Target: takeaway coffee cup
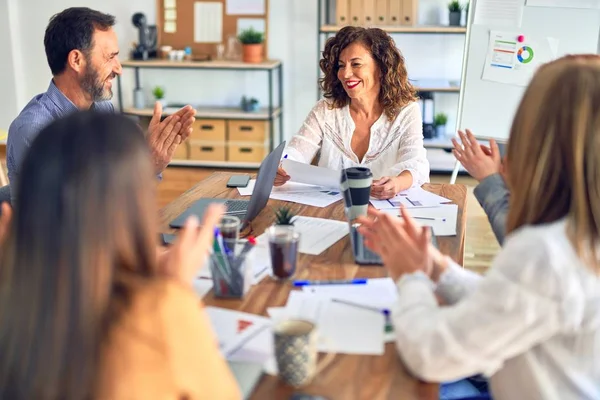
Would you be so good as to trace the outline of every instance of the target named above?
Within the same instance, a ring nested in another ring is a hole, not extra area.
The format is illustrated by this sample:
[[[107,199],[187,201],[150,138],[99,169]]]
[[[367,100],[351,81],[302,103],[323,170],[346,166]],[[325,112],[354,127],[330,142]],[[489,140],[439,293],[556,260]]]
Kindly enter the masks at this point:
[[[369,168],[361,167],[351,167],[343,170],[341,180],[341,187],[343,192],[345,204],[347,210],[348,218],[353,220],[360,216],[366,216],[370,197],[371,186],[373,179],[372,173]]]

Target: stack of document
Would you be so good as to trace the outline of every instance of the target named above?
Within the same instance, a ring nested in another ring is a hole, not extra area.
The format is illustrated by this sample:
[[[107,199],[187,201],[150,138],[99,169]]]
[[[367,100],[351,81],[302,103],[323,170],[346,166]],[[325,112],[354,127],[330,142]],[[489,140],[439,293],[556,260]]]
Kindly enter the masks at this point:
[[[218,339],[220,351],[228,361],[255,363],[272,365],[274,357],[272,321],[268,318],[248,313],[231,310],[215,307],[205,307],[214,330]]]
[[[288,182],[282,186],[273,188],[269,197],[272,199],[297,203],[321,208],[326,207],[342,199],[342,196],[339,190],[317,185],[312,185],[293,182]],[[237,189],[241,196],[248,196],[252,195],[256,181],[255,179],[251,179],[246,187]]]
[[[416,222],[424,226],[431,226],[434,235],[439,236],[456,236],[456,230],[458,206],[455,204],[446,204],[451,202],[450,200],[417,187],[402,192],[390,199],[386,200],[379,200],[371,198],[371,204],[376,208],[392,215],[399,216],[399,209],[401,205],[407,209]]]
[[[338,171],[299,162],[288,159],[284,159],[282,163],[282,167],[290,177],[290,182],[302,183],[312,185],[318,185],[332,189],[339,190],[341,178],[341,171]]]
[[[389,313],[392,306],[397,299],[397,291],[394,283],[390,278],[368,279],[366,284],[355,285],[351,284],[311,285],[304,286],[302,291],[291,291],[285,307],[271,308],[267,310],[275,325],[280,320],[292,318],[304,319],[315,323],[318,334],[318,350],[322,352],[331,352],[343,354],[383,355],[385,342],[391,340],[394,336],[385,333],[386,325],[389,321]]]
[[[393,333],[385,333],[390,318],[386,316],[397,298],[397,292],[393,281],[389,278],[368,279],[366,284],[358,285],[348,285],[344,284],[330,285],[304,286],[302,290],[291,291],[285,307],[276,307],[267,309],[270,318],[242,312],[214,307],[205,307],[213,328],[217,336],[221,353],[229,361],[261,364],[266,374],[277,375],[277,369],[274,352],[273,329],[279,322],[289,319],[300,319],[313,322],[316,327],[318,352],[361,355],[383,355],[385,342],[393,340]]]
[[[290,177],[290,181],[279,187],[273,187],[270,198],[278,200],[293,202],[318,207],[326,207],[342,199],[340,191],[340,173],[337,171],[302,163],[287,159],[283,159],[282,166]],[[245,188],[238,188],[240,195],[245,196],[251,195],[256,181],[252,179]]]

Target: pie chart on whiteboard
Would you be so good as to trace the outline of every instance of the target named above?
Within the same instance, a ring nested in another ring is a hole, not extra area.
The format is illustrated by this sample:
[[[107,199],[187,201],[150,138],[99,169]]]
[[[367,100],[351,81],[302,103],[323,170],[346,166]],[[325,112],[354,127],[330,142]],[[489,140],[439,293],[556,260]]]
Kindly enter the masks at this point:
[[[534,56],[534,53],[532,48],[528,46],[522,46],[517,52],[517,58],[520,63],[525,64],[529,63],[533,60]]]

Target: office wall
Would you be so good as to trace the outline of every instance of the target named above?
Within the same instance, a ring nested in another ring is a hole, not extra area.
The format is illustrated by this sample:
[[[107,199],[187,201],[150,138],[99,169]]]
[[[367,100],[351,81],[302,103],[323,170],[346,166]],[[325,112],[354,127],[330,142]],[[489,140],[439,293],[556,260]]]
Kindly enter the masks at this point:
[[[13,38],[12,47],[7,46],[6,32],[0,31],[1,50],[7,47],[14,61],[12,71],[4,66],[6,74],[0,74],[3,89],[12,83],[13,89],[4,92],[0,100],[0,129],[4,121],[10,121],[32,96],[45,90],[51,77],[45,58],[43,43],[44,30],[51,15],[71,6],[87,6],[114,14],[118,20],[116,28],[122,53],[125,59],[131,43],[136,40],[136,30],[130,22],[132,13],[143,11],[151,23],[155,22],[155,0],[107,0],[100,3],[90,0],[56,0],[52,2],[41,0],[0,0],[0,22],[4,22],[2,15],[10,15],[10,24],[0,24],[4,30],[9,27],[8,37]],[[290,137],[299,127],[316,100],[317,58],[317,0],[270,0],[269,57],[283,60],[284,66],[284,100],[285,104],[284,135]],[[150,91],[154,85],[166,86],[167,100],[212,105],[238,105],[242,95],[257,97],[261,102],[266,103],[268,99],[266,90],[267,82],[266,74],[254,72],[190,71],[168,72],[147,70],[142,72],[142,86],[150,98]],[[395,40],[405,55],[411,77],[452,79],[460,79],[464,35],[394,35]],[[446,0],[421,0],[419,6],[419,24],[447,23]],[[450,126],[454,124],[458,94],[437,94],[436,99],[436,110],[449,112]],[[125,104],[132,104],[133,72],[126,70],[123,77],[123,94]],[[12,6],[12,13],[2,13],[7,4]]]
[[[17,80],[20,57],[19,49],[15,45],[16,39],[13,30],[17,9],[16,4],[18,0],[0,0],[0,52],[3,56],[3,62],[0,63],[0,87],[2,95],[0,98],[0,130],[7,130],[13,117],[18,111],[18,105],[21,100],[19,97],[21,90],[23,80]]]

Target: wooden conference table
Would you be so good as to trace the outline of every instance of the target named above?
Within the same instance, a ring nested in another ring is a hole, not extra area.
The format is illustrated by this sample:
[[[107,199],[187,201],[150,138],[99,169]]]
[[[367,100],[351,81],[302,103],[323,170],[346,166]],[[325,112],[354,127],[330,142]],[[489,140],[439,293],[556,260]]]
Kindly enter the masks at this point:
[[[299,391],[307,394],[320,395],[329,400],[378,399],[438,399],[438,385],[420,382],[407,373],[398,356],[393,343],[387,343],[384,356],[336,355],[335,360],[313,380],[311,384]],[[295,279],[329,279],[376,278],[387,276],[385,268],[373,266],[360,267],[353,263],[349,237],[347,236],[318,256],[300,255]],[[266,278],[248,292],[243,300],[221,300],[213,298],[212,291],[204,297],[204,304],[267,316],[266,309],[285,305],[292,286],[288,283],[279,283]],[[170,232],[169,223],[200,197],[240,198],[237,189],[226,188],[226,182],[232,174],[227,172],[216,172],[193,187],[160,211],[160,216],[163,232]],[[465,230],[466,187],[462,185],[438,184],[426,184],[422,188],[449,199],[458,206],[457,235],[450,237],[438,237],[439,251],[455,259],[461,266],[463,261]],[[258,236],[274,222],[273,208],[285,203],[298,215],[340,220],[345,220],[343,204],[339,202],[325,208],[318,208],[300,204],[270,200],[268,204],[251,224],[252,235]],[[295,390],[275,377],[265,374],[254,391],[252,399],[288,399]]]

